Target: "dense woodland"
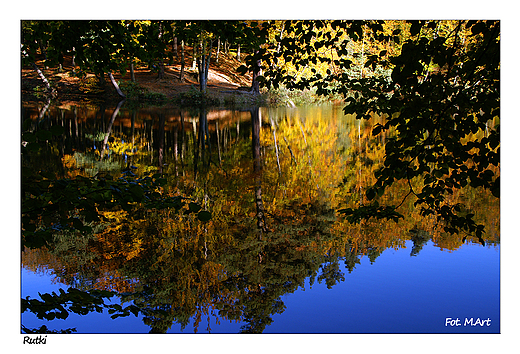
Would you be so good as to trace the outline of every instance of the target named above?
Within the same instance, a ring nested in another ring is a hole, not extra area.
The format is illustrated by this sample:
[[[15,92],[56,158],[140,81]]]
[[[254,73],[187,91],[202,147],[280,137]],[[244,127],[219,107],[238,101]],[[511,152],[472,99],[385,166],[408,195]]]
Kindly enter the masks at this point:
[[[351,272],[362,255],[374,260],[385,248],[401,246],[406,239],[412,239],[415,253],[430,239],[442,248],[455,249],[467,240],[495,244],[500,215],[482,209],[497,202],[500,195],[500,22],[489,21],[124,21],[22,21],[21,65],[35,71],[42,83],[42,110],[22,122],[22,246],[26,248],[24,264],[34,268],[42,258],[67,272],[58,276],[69,283],[77,281],[69,275],[88,268],[79,292],[48,295],[44,300],[23,300],[22,307],[44,318],[65,318],[68,311],[79,313],[103,309],[103,298],[122,293],[133,305],[108,309],[116,316],[142,313],[154,332],[164,332],[173,321],[186,325],[191,318],[217,311],[221,318],[245,320],[244,332],[261,332],[273,315],[284,310],[278,296],[296,290],[308,276],[332,286],[343,277],[338,263],[341,258]],[[236,75],[249,84],[242,94],[258,97],[274,92],[308,93],[343,104],[343,110],[358,120],[344,128],[324,122],[322,117],[290,117],[263,124],[257,104],[239,108],[251,119],[245,130],[242,124],[208,127],[213,101],[207,86],[210,68],[218,69],[224,55],[234,56]],[[44,120],[52,101],[60,101],[61,89],[48,79],[49,67],[82,81],[95,76],[95,90],[116,92],[121,100],[108,115],[112,123],[120,113],[128,116],[132,128],[100,127],[78,122],[78,115],[65,119],[65,109]],[[152,125],[136,120],[136,109],[121,113],[125,104],[158,96],[141,92],[134,73],[145,66],[159,81],[174,63],[179,66],[177,82],[196,77],[196,100],[189,101],[191,107],[175,108],[180,124],[165,132],[166,113],[152,113]],[[116,174],[110,172],[111,152],[129,163]],[[80,151],[86,139],[100,148],[88,156]],[[173,153],[175,163],[162,164],[166,151]],[[56,170],[45,164],[50,155],[60,167]],[[235,197],[244,190],[251,195],[246,200]],[[187,130],[184,120],[190,118],[194,129]],[[153,168],[140,162],[155,161]],[[139,277],[139,285],[127,282]]]

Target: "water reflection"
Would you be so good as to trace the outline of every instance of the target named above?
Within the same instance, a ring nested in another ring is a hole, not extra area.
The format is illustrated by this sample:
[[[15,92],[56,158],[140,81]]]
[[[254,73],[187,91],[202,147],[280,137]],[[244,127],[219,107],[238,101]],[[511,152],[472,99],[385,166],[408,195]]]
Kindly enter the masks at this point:
[[[403,204],[406,219],[398,223],[368,222],[355,226],[336,216],[335,210],[363,202],[363,191],[373,180],[373,174],[382,160],[385,135],[376,140],[371,136],[369,125],[342,114],[341,107],[327,106],[302,109],[271,109],[255,107],[236,111],[214,109],[184,110],[174,107],[131,109],[122,104],[114,107],[63,104],[40,107],[25,105],[23,109],[24,129],[34,132],[60,126],[66,133],[52,138],[38,151],[24,153],[22,165],[30,169],[51,171],[61,178],[74,178],[107,173],[119,178],[124,169],[130,167],[139,176],[152,172],[164,173],[167,177],[162,193],[188,198],[212,213],[212,220],[201,223],[193,214],[135,206],[130,210],[120,209],[100,210],[105,220],[92,223],[92,232],[82,234],[56,230],[48,247],[23,250],[22,263],[26,269],[51,272],[56,281],[86,292],[113,291],[97,295],[108,298],[115,292],[121,298],[121,307],[105,307],[114,315],[138,314],[151,333],[165,333],[177,322],[183,328],[192,323],[196,333],[202,320],[211,317],[221,321],[239,321],[243,332],[261,333],[273,323],[274,316],[287,310],[282,297],[315,282],[331,289],[345,281],[344,269],[352,273],[364,257],[373,264],[385,250],[402,248],[412,241],[410,256],[419,256],[428,242],[442,249],[456,250],[463,244],[460,236],[441,233],[433,220],[420,217],[410,201]],[[499,245],[499,203],[489,194],[468,189],[454,195],[478,216],[488,229],[486,242],[491,245]],[[385,195],[387,201],[401,200],[403,195],[398,186]]]

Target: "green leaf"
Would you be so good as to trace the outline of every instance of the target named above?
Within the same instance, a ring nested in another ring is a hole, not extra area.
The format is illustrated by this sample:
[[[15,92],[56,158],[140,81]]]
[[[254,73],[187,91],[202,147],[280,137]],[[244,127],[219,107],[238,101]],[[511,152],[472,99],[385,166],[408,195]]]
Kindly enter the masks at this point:
[[[376,194],[376,192],[374,188],[371,188],[367,190],[366,195],[368,200],[371,200],[375,198]]]
[[[200,221],[205,222],[209,221],[212,217],[211,213],[209,211],[201,210],[197,215],[197,217]]]
[[[188,206],[189,206],[189,211],[192,212],[197,212],[201,209],[203,208],[198,204],[193,202],[190,202]]]
[[[377,123],[372,130],[372,135],[375,136],[379,134],[383,128],[383,126],[381,124]]]
[[[75,229],[79,229],[83,227],[83,223],[78,218],[74,218],[72,222]]]
[[[38,151],[40,149],[40,145],[37,143],[28,143],[25,148],[29,151]]]
[[[491,189],[492,195],[496,197],[496,198],[500,198],[500,177],[498,177],[495,181],[492,188]]]
[[[130,188],[129,189],[131,193],[134,197],[135,201],[140,201],[143,199],[144,193],[143,189],[141,186],[135,185]]]
[[[248,68],[244,65],[241,65],[240,67],[236,69],[238,73],[243,75],[247,73],[248,72]]]
[[[51,131],[52,135],[58,136],[64,134],[65,130],[63,126],[62,126],[55,125],[50,128],[50,133]]]
[[[41,130],[36,133],[36,137],[40,140],[47,141],[45,140],[50,140],[52,137],[52,133],[49,131],[45,130]]]
[[[29,132],[30,133],[24,133],[22,136],[22,141],[25,141],[29,143],[33,143],[36,142],[37,139],[35,135],[34,134]]]
[[[134,305],[130,305],[127,309],[131,312],[132,312],[133,315],[137,317],[139,314],[139,309],[138,307]]]
[[[156,180],[159,185],[162,186],[166,185],[167,183],[167,179],[165,178],[159,178]]]
[[[410,30],[410,35],[413,36],[417,35],[420,31],[422,26],[422,23],[419,21],[412,21],[412,24]]]
[[[487,28],[486,24],[483,22],[479,22],[477,23],[471,27],[471,32],[474,34],[483,33]]]

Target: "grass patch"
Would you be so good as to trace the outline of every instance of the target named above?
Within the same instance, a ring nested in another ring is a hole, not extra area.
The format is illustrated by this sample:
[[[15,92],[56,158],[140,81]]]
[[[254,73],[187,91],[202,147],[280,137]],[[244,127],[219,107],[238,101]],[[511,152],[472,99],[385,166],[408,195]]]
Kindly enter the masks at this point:
[[[269,90],[266,95],[266,103],[271,106],[298,106],[312,104],[318,104],[331,101],[338,98],[336,97],[322,96],[316,94],[316,88],[312,88],[303,90],[291,90],[284,87],[280,87],[278,88]]]
[[[123,92],[128,100],[144,101],[163,102],[167,101],[167,97],[163,94],[149,91],[147,88],[140,86],[137,82],[127,81],[123,81],[118,84],[120,88]]]

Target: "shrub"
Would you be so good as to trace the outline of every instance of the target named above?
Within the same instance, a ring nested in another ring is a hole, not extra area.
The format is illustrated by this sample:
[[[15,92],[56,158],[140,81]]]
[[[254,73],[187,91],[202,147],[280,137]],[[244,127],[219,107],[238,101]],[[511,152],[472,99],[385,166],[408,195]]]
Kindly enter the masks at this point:
[[[166,101],[167,97],[161,93],[150,92],[147,88],[140,86],[137,82],[127,81],[122,81],[119,85],[120,88],[129,100],[148,101]]]

